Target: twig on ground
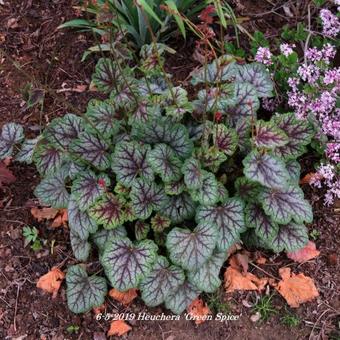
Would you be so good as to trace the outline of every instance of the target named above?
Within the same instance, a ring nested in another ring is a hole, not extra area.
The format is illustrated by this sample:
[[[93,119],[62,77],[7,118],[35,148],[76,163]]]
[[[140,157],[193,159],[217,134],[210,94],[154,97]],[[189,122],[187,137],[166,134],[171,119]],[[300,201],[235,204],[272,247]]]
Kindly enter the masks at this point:
[[[272,278],[280,281],[280,278],[277,277],[271,274],[260,267],[256,265],[252,262],[249,262],[249,264],[250,264],[257,269],[261,271]]]

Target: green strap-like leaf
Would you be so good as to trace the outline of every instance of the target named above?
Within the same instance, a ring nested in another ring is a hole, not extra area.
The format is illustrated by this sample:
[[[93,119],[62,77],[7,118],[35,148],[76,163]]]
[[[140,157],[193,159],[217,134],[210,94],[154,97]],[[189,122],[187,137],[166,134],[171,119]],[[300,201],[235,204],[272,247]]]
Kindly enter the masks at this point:
[[[94,307],[98,307],[104,303],[105,296],[107,293],[107,286],[106,281],[104,278],[97,276],[90,276],[89,278],[86,272],[81,266],[78,265],[69,267],[67,273],[66,277],[67,289],[66,293],[67,295],[67,301],[69,309],[74,313],[84,313],[88,311]]]
[[[146,306],[154,307],[164,302],[167,296],[176,290],[179,286],[183,284],[185,280],[185,276],[183,270],[175,266],[169,264],[166,258],[162,256],[159,256],[156,261],[151,272],[146,278],[141,281],[140,288],[142,293],[142,297],[143,301],[148,305]]]
[[[131,288],[135,288],[139,285],[140,281],[146,277],[150,273],[153,264],[156,258],[157,247],[151,240],[144,240],[134,245],[128,238],[121,238],[119,239],[114,239],[107,245],[101,258],[101,262],[104,268],[106,275],[113,287],[121,291],[125,291]]]

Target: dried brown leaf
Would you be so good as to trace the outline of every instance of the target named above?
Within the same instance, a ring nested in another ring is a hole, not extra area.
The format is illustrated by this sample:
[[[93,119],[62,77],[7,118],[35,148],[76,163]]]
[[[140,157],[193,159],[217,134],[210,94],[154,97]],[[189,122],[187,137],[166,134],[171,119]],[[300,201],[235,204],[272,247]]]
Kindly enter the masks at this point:
[[[49,293],[52,293],[52,297],[55,298],[65,277],[65,275],[59,268],[55,267],[53,267],[48,273],[40,277],[37,283],[37,287]]]
[[[129,305],[138,295],[137,293],[137,289],[129,289],[128,291],[122,292],[119,291],[114,288],[112,288],[109,292],[109,296],[116,300],[117,301],[125,305]]]
[[[313,280],[301,273],[297,274],[291,274],[291,268],[280,268],[279,272],[282,279],[276,286],[275,288],[284,298],[286,300],[290,307],[295,308],[299,307],[303,303],[310,301],[319,296],[319,294]]]
[[[316,248],[315,242],[309,241],[305,247],[297,251],[293,252],[287,252],[287,257],[293,260],[294,261],[302,263],[312,259],[318,256],[319,256],[320,252]]]
[[[132,328],[123,320],[114,320],[116,321],[112,321],[110,325],[110,328],[107,334],[108,336],[112,336],[116,335],[121,336],[125,334],[131,330]]]
[[[263,290],[268,282],[268,278],[257,278],[253,273],[248,273],[242,274],[239,269],[229,266],[226,271],[224,275],[224,287],[228,293],[237,290],[255,290],[259,291]]]
[[[211,314],[211,312],[209,308],[204,302],[204,301],[198,298],[197,298],[188,306],[187,311],[190,315],[197,325],[202,323],[206,321],[207,317],[207,315]]]

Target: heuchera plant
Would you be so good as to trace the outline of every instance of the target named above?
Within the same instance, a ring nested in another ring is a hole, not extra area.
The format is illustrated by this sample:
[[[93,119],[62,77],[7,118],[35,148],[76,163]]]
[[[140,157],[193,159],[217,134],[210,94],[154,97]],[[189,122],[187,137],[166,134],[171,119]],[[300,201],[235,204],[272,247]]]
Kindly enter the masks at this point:
[[[278,252],[285,250],[290,252],[304,247],[308,240],[307,228],[303,224],[313,222],[312,210],[298,184],[300,167],[296,159],[304,153],[314,133],[313,129],[307,121],[298,120],[292,112],[273,116],[268,122],[257,118],[261,98],[272,97],[273,85],[265,66],[259,63],[239,64],[230,55],[224,55],[193,73],[191,82],[195,90],[189,96],[185,87],[172,85],[169,76],[163,72],[165,45],[143,46],[140,67],[131,68],[119,56],[114,60],[103,58],[99,60],[92,79],[96,89],[110,95],[106,101],[91,100],[83,117],[70,114],[53,120],[39,137],[25,140],[22,126],[11,122],[3,126],[0,144],[0,158],[15,156],[17,160],[35,164],[43,179],[34,192],[43,205],[68,209],[71,244],[75,258],[84,263],[93,251],[98,256],[107,278],[90,275],[79,265],[71,266],[66,274],[68,307],[75,313],[81,313],[101,304],[107,292],[107,282],[121,292],[138,287],[142,298],[148,306],[164,305],[178,315],[202,292],[214,292],[220,285],[219,274],[230,247],[241,240],[246,243]]]

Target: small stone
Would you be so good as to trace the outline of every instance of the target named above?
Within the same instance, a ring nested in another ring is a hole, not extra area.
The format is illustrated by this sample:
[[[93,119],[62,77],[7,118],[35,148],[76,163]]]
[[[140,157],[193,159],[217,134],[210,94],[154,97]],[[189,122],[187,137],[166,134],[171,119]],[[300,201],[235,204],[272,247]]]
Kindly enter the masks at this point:
[[[255,323],[256,322],[258,322],[260,320],[261,316],[262,315],[258,312],[254,313],[256,314],[251,315],[250,320]]]

